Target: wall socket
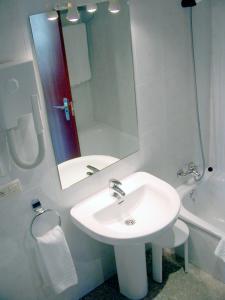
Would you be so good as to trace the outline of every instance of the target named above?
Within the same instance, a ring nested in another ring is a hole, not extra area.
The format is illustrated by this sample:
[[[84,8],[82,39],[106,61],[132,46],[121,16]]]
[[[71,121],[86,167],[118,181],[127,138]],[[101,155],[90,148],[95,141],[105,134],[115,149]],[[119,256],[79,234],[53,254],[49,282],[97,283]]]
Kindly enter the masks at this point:
[[[1,186],[0,187],[0,198],[2,198],[10,195],[13,194],[22,192],[22,188],[21,183],[19,179],[15,179],[17,180],[14,180],[5,185]]]

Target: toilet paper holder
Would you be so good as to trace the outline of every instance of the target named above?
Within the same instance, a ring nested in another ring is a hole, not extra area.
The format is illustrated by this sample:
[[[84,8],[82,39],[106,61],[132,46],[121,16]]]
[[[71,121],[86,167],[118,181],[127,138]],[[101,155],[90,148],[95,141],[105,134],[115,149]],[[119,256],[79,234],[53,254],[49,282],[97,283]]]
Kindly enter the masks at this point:
[[[43,208],[39,199],[33,199],[31,203],[33,211],[35,212],[35,216],[33,218],[31,222],[30,229],[31,236],[36,240],[37,240],[37,238],[33,232],[33,226],[35,221],[42,215],[48,212],[53,212],[58,218],[58,225],[61,226],[61,218],[58,212],[52,209],[45,209]]]

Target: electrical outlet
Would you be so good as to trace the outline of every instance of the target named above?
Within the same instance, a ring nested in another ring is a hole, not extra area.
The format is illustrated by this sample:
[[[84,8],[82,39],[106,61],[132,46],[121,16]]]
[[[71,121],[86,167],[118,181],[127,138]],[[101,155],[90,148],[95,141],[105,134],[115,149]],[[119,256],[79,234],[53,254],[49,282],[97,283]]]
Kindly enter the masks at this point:
[[[12,194],[18,193],[22,192],[22,187],[20,182],[19,179],[15,179],[17,180],[14,180],[3,186],[0,186],[0,198],[8,196]]]

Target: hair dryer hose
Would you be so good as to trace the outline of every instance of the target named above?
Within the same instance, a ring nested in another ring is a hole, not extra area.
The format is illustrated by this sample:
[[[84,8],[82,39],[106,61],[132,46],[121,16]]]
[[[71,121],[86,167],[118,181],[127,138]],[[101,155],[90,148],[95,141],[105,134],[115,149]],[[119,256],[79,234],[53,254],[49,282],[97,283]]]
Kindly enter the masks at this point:
[[[38,154],[33,162],[30,163],[26,162],[25,162],[20,159],[15,147],[15,141],[14,143],[15,137],[15,129],[9,129],[7,132],[7,137],[10,153],[15,163],[20,167],[24,169],[31,169],[39,165],[42,161],[45,155],[44,132],[37,133],[38,149]]]

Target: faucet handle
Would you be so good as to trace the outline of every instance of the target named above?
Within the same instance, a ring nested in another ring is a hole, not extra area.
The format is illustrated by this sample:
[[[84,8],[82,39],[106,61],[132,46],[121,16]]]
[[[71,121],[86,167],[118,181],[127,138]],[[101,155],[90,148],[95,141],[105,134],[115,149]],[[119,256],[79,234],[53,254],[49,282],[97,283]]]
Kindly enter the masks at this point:
[[[199,167],[193,162],[189,162],[191,163],[188,163],[188,169],[191,170],[195,170]]]
[[[109,182],[109,186],[112,187],[116,185],[122,185],[122,184],[119,180],[115,179],[110,179]]]

